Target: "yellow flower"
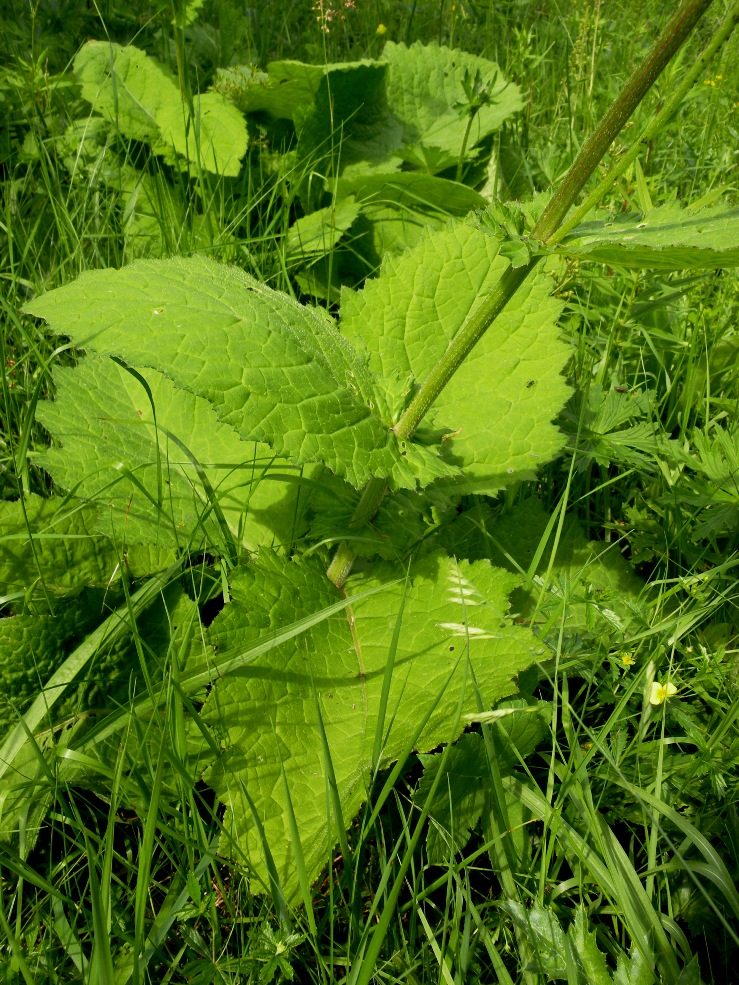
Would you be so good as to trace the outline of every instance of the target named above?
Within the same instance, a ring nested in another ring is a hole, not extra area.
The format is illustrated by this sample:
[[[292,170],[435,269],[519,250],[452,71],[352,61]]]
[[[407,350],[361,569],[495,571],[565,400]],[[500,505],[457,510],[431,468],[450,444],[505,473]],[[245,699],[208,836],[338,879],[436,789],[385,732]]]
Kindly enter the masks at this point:
[[[387,32],[387,28],[384,24],[380,23],[376,29],[376,34],[383,37]]]
[[[623,665],[627,667],[631,667],[636,663],[636,659],[632,655],[627,653],[622,653],[624,654],[620,654]]]
[[[663,704],[665,700],[673,696],[677,693],[677,689],[675,685],[670,682],[662,684],[656,681],[651,684],[649,699],[650,704],[657,706]]]

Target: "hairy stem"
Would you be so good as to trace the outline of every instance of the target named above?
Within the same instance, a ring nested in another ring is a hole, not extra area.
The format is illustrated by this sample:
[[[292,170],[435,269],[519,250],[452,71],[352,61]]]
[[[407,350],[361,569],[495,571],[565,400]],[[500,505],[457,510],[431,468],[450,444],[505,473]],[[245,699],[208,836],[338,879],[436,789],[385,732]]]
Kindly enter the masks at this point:
[[[710,5],[713,0],[685,0],[657,38],[645,58],[628,80],[592,135],[585,143],[533,230],[532,238],[545,245],[553,238],[581,191],[612,143],[666,66],[682,45]],[[453,375],[535,267],[540,258],[535,256],[524,266],[507,269],[496,286],[471,315],[450,344],[445,354],[426,379],[393,429],[400,440],[409,440],[425,415]],[[373,479],[365,488],[351,524],[358,527],[373,517],[388,488],[383,480]],[[344,542],[338,549],[327,572],[329,578],[341,589],[350,572],[354,559],[350,546]]]

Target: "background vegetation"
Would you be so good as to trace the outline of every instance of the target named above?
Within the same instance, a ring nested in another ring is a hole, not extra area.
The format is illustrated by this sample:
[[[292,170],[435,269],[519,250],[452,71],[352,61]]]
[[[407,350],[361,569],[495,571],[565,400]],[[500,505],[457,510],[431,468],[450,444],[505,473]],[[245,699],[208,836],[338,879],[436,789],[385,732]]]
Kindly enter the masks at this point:
[[[222,816],[210,790],[184,769],[164,782],[156,759],[144,755],[132,782],[113,771],[94,793],[59,784],[38,841],[9,840],[0,847],[0,957],[7,982],[209,982],[328,981],[674,983],[733,982],[739,949],[739,766],[736,578],[739,519],[739,279],[733,270],[688,275],[573,264],[558,281],[573,394],[558,424],[569,436],[568,451],[531,481],[470,505],[463,530],[450,519],[449,545],[473,559],[493,523],[511,514],[531,532],[527,583],[533,594],[519,612],[546,641],[547,655],[526,687],[529,712],[491,729],[501,771],[492,776],[480,757],[481,730],[471,728],[446,762],[440,787],[463,794],[439,799],[420,844],[413,837],[435,763],[411,757],[389,786],[381,773],[369,807],[313,890],[309,905],[288,909],[257,884],[247,859],[227,861],[216,853]],[[0,498],[9,505],[52,493],[50,476],[36,463],[50,440],[34,416],[37,403],[51,394],[51,365],[75,363],[75,351],[18,309],[30,299],[92,268],[118,267],[136,257],[202,252],[236,264],[274,288],[332,306],[334,280],[291,242],[290,230],[303,215],[315,157],[300,151],[291,132],[250,116],[244,165],[232,176],[179,167],[144,140],[108,125],[95,129],[71,62],[88,38],[135,45],[167,67],[186,95],[238,84],[223,69],[293,58],[316,64],[379,57],[386,42],[435,41],[492,59],[522,90],[525,107],[493,135],[492,166],[479,174],[470,160],[461,175],[465,185],[522,201],[555,183],[673,7],[656,0],[377,3],[317,0],[316,6],[210,0],[181,7],[38,1],[4,10],[0,23],[1,329]],[[727,43],[670,127],[622,178],[609,203],[616,211],[642,211],[667,201],[739,203],[739,37]],[[652,112],[724,11],[718,1],[695,37],[658,83],[641,114]],[[25,706],[51,668],[20,678],[0,667],[6,721]],[[65,603],[2,589],[4,614],[63,619]],[[335,255],[341,281],[355,285],[376,271],[368,252],[344,247]],[[83,683],[86,708],[126,699],[127,676],[116,693],[102,667]],[[366,927],[384,920],[381,953],[362,963]],[[385,909],[394,871],[411,854],[398,902]],[[599,558],[617,552],[630,564],[603,577]],[[96,596],[100,616],[126,593],[115,587]],[[487,788],[511,813],[485,818]],[[142,631],[126,652],[132,667],[150,641]],[[176,721],[161,722],[162,743],[177,735]],[[505,528],[499,526],[495,548],[506,558]],[[641,955],[648,949],[661,956],[653,967]],[[469,797],[469,777],[484,801]]]

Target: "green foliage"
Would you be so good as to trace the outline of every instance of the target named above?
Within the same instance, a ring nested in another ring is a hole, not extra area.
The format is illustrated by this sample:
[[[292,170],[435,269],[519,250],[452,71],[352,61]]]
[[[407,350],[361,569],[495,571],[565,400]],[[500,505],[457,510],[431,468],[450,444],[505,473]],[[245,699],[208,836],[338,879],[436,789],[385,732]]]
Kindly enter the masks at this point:
[[[0,619],[0,727],[3,735],[13,727],[32,700],[63,661],[72,638],[85,635],[95,624],[94,600],[85,594],[64,605],[61,611],[52,615],[38,613],[10,616]]]
[[[443,769],[429,807],[430,823],[426,840],[428,860],[432,864],[444,865],[450,857],[464,850],[474,829],[484,815],[484,827],[489,831],[488,817],[495,792],[488,755],[490,749],[478,733],[465,733],[452,748],[442,768],[442,753],[418,756],[425,770],[416,791],[416,801],[425,804],[439,773]],[[498,768],[506,773],[514,771],[522,760],[530,755],[548,734],[548,729],[542,717],[543,709],[520,700],[509,707],[505,702],[500,706],[499,739],[495,752]],[[520,802],[511,794],[505,799],[509,820],[516,823],[514,840],[522,855],[525,832]]]
[[[569,393],[560,373],[570,353],[559,340],[556,321],[561,306],[550,297],[550,280],[544,276],[525,283],[434,404],[433,425],[443,432],[442,455],[463,473],[454,483],[454,492],[494,493],[515,481],[532,476],[537,467],[554,457],[562,446],[562,435],[550,423]],[[370,351],[370,368],[392,382],[391,399],[399,409],[436,364],[482,297],[493,289],[509,263],[498,251],[498,240],[465,223],[455,223],[438,235],[425,234],[416,249],[385,261],[379,277],[369,282],[361,292],[343,292],[341,332],[361,339]]]
[[[679,270],[690,268],[707,269],[739,265],[739,210],[724,206],[685,208],[674,202],[643,213],[632,213],[614,218],[586,223],[571,232],[565,239],[562,247],[568,255],[631,268],[650,267],[654,269]]]
[[[242,117],[219,93],[211,92],[195,97],[191,108],[183,98],[177,82],[144,52],[132,46],[124,47],[104,42],[87,42],[75,59],[74,68],[83,96],[97,112],[123,136],[147,143],[170,163],[197,171],[198,166],[215,174],[237,176],[247,145],[246,127]]]
[[[10,731],[0,755],[1,919],[9,981],[224,981],[409,981],[698,985],[709,967],[718,982],[735,965],[737,764],[736,717],[736,276],[672,274],[737,264],[736,209],[716,203],[732,172],[736,47],[691,94],[670,141],[656,139],[606,196],[607,210],[573,231],[545,258],[531,231],[584,137],[663,10],[594,4],[396,5],[383,10],[334,2],[301,12],[209,2],[107,10],[105,31],[72,1],[41,5],[0,25],[3,39],[27,29],[29,46],[1,76],[2,275],[0,472],[0,725]],[[539,264],[437,398],[412,439],[400,443],[393,429],[490,293],[535,262]],[[336,543],[358,557],[341,591],[324,574]],[[656,87],[659,103],[698,53],[692,48]],[[64,25],[78,38],[51,36],[51,7]],[[197,256],[114,268],[134,257]],[[617,163],[624,149],[617,140],[603,163]]]
[[[370,575],[355,575],[346,585],[350,593],[381,586],[382,591],[282,647],[276,655],[216,682],[203,714],[224,743],[224,755],[211,769],[207,778],[229,809],[223,848],[231,854],[237,845],[259,868],[266,886],[267,874],[260,862],[262,837],[254,820],[258,816],[284,893],[291,898],[297,893],[296,853],[301,850],[310,882],[318,875],[346,823],[366,799],[373,769],[391,764],[409,746],[426,750],[456,737],[454,712],[464,692],[464,710],[472,711],[481,700],[486,707],[515,689],[514,677],[542,653],[528,630],[511,625],[506,616],[507,596],[517,579],[485,563],[459,564],[440,554],[411,565],[407,583],[392,580],[396,569],[376,565]],[[217,652],[247,646],[268,630],[333,603],[341,596],[325,578],[319,562],[301,562],[263,553],[232,582],[233,604],[214,622],[208,637]],[[297,812],[300,846],[296,846],[288,824],[287,790]],[[327,785],[336,783],[342,816],[327,812]],[[393,642],[395,620],[401,620],[397,643]],[[372,761],[377,741],[382,752],[379,762]],[[323,753],[322,730],[328,743]]]
[[[589,541],[576,521],[566,517],[560,529],[535,497],[519,503],[508,512],[496,517],[484,501],[476,503],[467,511],[458,516],[442,535],[446,548],[457,556],[473,559],[484,557],[509,570],[526,574],[526,586],[515,593],[514,604],[524,618],[537,618],[560,631],[565,627],[571,632],[602,632],[608,628],[611,632],[624,633],[637,627],[646,617],[646,603],[642,596],[644,585],[624,559],[617,543],[607,544]]]
[[[408,163],[434,174],[456,165],[466,148],[477,148],[488,136],[501,127],[505,120],[522,108],[522,100],[519,87],[504,79],[497,65],[487,60],[437,44],[424,45],[418,42],[410,46],[389,42],[383,51],[389,64],[387,89],[388,101],[402,127],[403,138],[402,156]],[[487,100],[472,114],[466,83],[468,79],[475,76],[484,81],[487,91]]]
[[[210,402],[188,391],[175,388],[165,376],[150,369],[134,376],[108,357],[90,358],[73,368],[58,368],[54,375],[56,399],[39,407],[39,418],[57,442],[38,459],[60,488],[69,489],[77,501],[100,503],[95,528],[121,545],[156,545],[161,548],[193,550],[233,540],[237,549],[256,549],[260,544],[289,543],[295,523],[298,527],[296,485],[290,483],[290,464],[277,462],[266,446],[242,441],[231,427],[219,422]]]
[[[544,975],[546,981],[560,981],[577,982],[583,985],[650,985],[656,980],[647,958],[635,947],[630,956],[620,956],[617,970],[611,975],[606,963],[606,956],[598,947],[595,933],[588,931],[587,915],[583,907],[577,908],[574,921],[565,934],[554,911],[535,903],[529,910],[520,904],[508,903],[507,908],[515,922],[529,934],[536,951],[534,966],[537,972]]]
[[[321,461],[359,487],[373,476],[390,477],[397,487],[413,487],[456,472],[428,449],[415,443],[398,441],[391,430],[389,408],[381,382],[368,370],[365,359],[318,310],[302,307],[237,270],[199,258],[166,261],[139,262],[119,271],[90,272],[72,284],[31,303],[28,312],[53,320],[55,328],[86,348],[120,357],[131,365],[150,367],[168,375],[177,385],[209,400],[220,420],[234,428],[246,441],[263,441],[296,464]]]
[[[165,568],[174,560],[171,550],[150,540],[123,552],[122,544],[101,535],[96,527],[100,517],[97,508],[88,502],[74,504],[56,497],[48,498],[30,495],[22,502],[0,502],[0,579],[6,599],[22,599],[26,594],[67,593],[88,586],[105,586],[115,579],[122,563],[132,577],[139,578]]]

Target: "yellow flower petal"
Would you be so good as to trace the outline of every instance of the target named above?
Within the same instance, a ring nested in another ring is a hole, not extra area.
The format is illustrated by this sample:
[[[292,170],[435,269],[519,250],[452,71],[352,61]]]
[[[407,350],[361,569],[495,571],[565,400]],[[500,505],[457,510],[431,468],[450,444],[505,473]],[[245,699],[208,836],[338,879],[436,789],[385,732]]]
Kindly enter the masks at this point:
[[[649,696],[649,701],[652,705],[657,706],[661,705],[667,699],[673,696],[677,693],[677,688],[673,683],[669,682],[665,684],[661,684],[655,680],[651,686]]]

